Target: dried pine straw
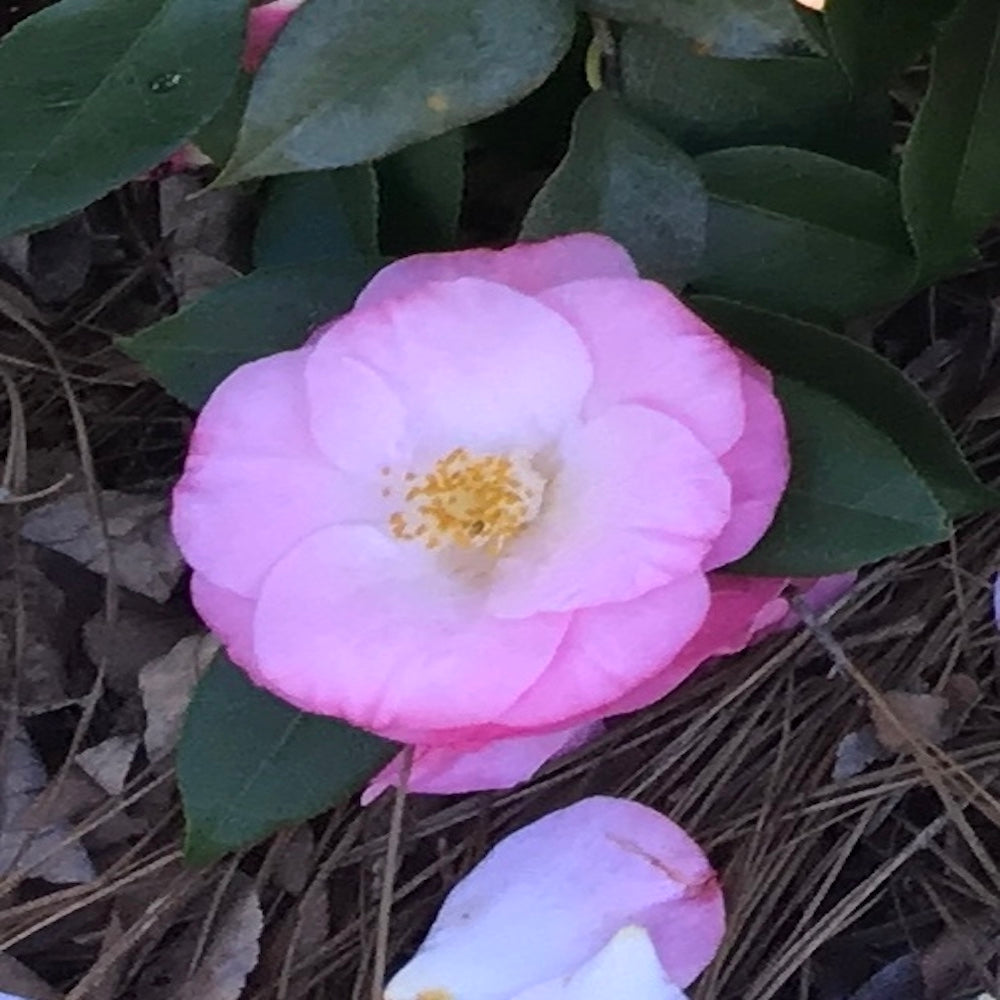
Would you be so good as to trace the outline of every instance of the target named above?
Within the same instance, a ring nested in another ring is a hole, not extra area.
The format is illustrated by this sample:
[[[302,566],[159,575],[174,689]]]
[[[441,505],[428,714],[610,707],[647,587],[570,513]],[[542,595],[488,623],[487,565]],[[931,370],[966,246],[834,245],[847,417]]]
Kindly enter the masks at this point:
[[[1000,904],[1000,706],[989,582],[1000,556],[1000,520],[984,517],[964,527],[954,543],[874,568],[825,620],[776,637],[744,653],[703,669],[661,704],[615,723],[602,738],[511,793],[453,798],[412,797],[407,803],[387,954],[391,970],[415,948],[446,892],[502,834],[590,793],[628,796],[665,811],[707,848],[719,870],[729,906],[729,930],[721,954],[691,994],[698,1000],[800,1000],[821,996],[842,964],[857,983],[892,958],[945,937],[962,971],[946,996],[963,996],[962,987],[994,990]],[[366,809],[347,805],[309,824],[314,840],[302,856],[298,885],[290,888],[275,876],[296,839],[294,830],[208,869],[187,870],[180,860],[181,818],[169,773],[148,768],[74,826],[69,840],[91,835],[150,802],[160,818],[141,838],[120,848],[93,883],[56,889],[19,874],[0,877],[0,949],[31,965],[73,1000],[148,1000],[153,959],[187,930],[195,937],[187,968],[192,974],[210,943],[224,899],[236,880],[250,878],[260,894],[265,920],[260,959],[243,995],[250,1000],[352,1000],[369,995],[392,796]],[[915,732],[910,750],[839,783],[830,774],[841,738],[869,722],[869,703],[891,690],[936,691],[959,672],[976,679],[981,696],[957,734],[942,747],[924,744]],[[47,356],[70,406],[92,496],[97,491],[81,416],[57,354]],[[10,488],[24,485],[24,436],[16,426],[10,439]],[[99,691],[100,670],[70,744],[80,746]],[[983,459],[995,454],[995,438],[977,443]],[[13,415],[18,386],[5,381]],[[6,315],[27,330],[31,319]]]

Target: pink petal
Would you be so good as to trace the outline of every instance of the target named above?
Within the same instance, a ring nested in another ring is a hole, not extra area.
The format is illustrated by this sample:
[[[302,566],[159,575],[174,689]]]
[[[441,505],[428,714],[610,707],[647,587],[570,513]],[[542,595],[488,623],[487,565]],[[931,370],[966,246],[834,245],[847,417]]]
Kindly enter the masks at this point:
[[[613,997],[621,997],[627,985],[627,1000],[686,1000],[685,994],[666,976],[648,931],[637,925],[628,925],[617,933],[600,951],[569,976],[560,977],[517,994],[513,1000],[606,1000]]]
[[[422,947],[386,987],[386,1000],[411,1000],[436,990],[468,1000],[516,997],[520,991],[575,973],[603,949],[618,932],[630,925],[643,926],[652,938],[667,976],[683,988],[709,963],[720,942],[724,926],[724,907],[721,893],[705,855],[682,830],[659,813],[638,803],[595,796],[553,813],[505,838],[448,895]]]
[[[254,597],[264,575],[281,555],[312,531],[349,517],[357,517],[365,505],[351,481],[326,462],[311,437],[305,409],[302,374],[304,352],[286,352],[241,367],[219,386],[201,413],[193,435],[183,475],[173,491],[172,531],[188,562],[211,582],[247,597]]]
[[[253,649],[253,619],[256,602],[212,583],[196,572],[192,575],[190,587],[192,602],[198,614],[223,644],[231,660],[255,677],[255,657]]]
[[[417,743],[443,742],[437,731],[470,728],[492,721],[538,678],[549,663],[566,629],[567,616],[539,615],[527,620],[501,621],[485,616],[479,592],[438,567],[434,554],[417,545],[402,544],[375,529],[362,526],[338,526],[319,531],[305,539],[272,569],[263,584],[254,624],[254,645],[261,682],[277,695],[307,711],[336,716],[391,738]]]
[[[587,412],[593,414],[622,403],[638,403],[671,416],[687,427],[716,456],[724,454],[737,440],[744,430],[744,404],[738,357],[733,349],[669,291],[654,282],[603,278],[576,282],[545,292],[539,299],[565,316],[578,330],[593,358],[595,378],[587,399]]]
[[[577,416],[592,375],[589,358],[575,331],[562,317],[519,292],[474,278],[462,278],[449,283],[428,283],[405,297],[358,309],[332,324],[315,343],[307,367],[307,381],[314,433],[334,460],[346,419],[341,410],[353,413],[351,398],[341,399],[327,391],[331,382],[345,388],[350,382],[341,369],[347,364],[373,371],[405,405],[408,426],[419,429],[420,457],[431,463],[460,445],[476,451],[505,452],[518,447],[533,451],[548,444]],[[395,456],[371,455],[373,470]]]
[[[706,568],[713,569],[734,561],[751,551],[769,527],[788,482],[790,462],[784,416],[772,389],[772,379],[769,373],[744,355],[740,355],[742,366],[742,381],[746,412],[744,433],[720,461],[732,484],[732,517],[714,545],[706,561]]]
[[[590,723],[568,729],[539,734],[498,739],[482,744],[416,747],[408,783],[408,790],[415,793],[456,794],[487,790],[511,788],[529,779],[550,759],[572,751],[596,736],[604,727],[599,723]],[[399,755],[371,780],[360,799],[365,806],[374,800],[385,790],[398,784],[402,755]]]
[[[625,695],[654,676],[673,659],[698,630],[708,613],[709,591],[705,577],[698,572],[629,602],[599,606],[576,612],[552,665],[515,705],[498,718],[498,723],[511,729],[542,729],[565,723],[577,723],[606,716]]]
[[[376,274],[358,298],[357,305],[367,307],[409,292],[431,281],[451,281],[461,277],[476,277],[505,285],[530,295],[567,282],[596,277],[635,277],[637,272],[626,251],[611,239],[594,233],[580,233],[537,243],[519,243],[502,250],[476,249],[455,252],[414,255],[392,263]]]
[[[705,553],[728,520],[730,486],[717,461],[686,427],[664,414],[635,405],[614,406],[564,438],[558,449],[563,465],[546,496],[547,510],[500,562],[490,598],[490,610],[504,617],[522,617],[541,611],[568,611],[600,604],[628,601],[700,569]]]
[[[256,72],[284,26],[303,0],[274,0],[254,7],[248,13],[247,31],[242,59],[243,68],[250,73]]]
[[[783,578],[758,578],[714,573],[709,576],[711,587],[711,603],[703,624],[696,634],[673,658],[663,658],[661,669],[650,678],[605,708],[606,715],[615,715],[638,710],[661,699],[678,686],[708,659],[737,652],[747,647],[755,637],[783,618],[787,611],[787,603],[779,597],[786,584]]]

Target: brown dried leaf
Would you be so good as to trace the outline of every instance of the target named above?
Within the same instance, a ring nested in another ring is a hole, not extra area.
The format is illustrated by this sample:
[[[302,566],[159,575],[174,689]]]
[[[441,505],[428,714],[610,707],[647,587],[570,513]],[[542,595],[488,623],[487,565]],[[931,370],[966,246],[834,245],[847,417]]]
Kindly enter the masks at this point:
[[[911,748],[914,737],[928,743],[940,744],[949,734],[943,719],[949,703],[942,695],[919,694],[896,690],[885,692],[883,698],[891,713],[878,704],[872,703],[870,707],[872,721],[880,743],[890,752],[904,752]]]
[[[855,731],[847,733],[841,740],[837,747],[834,765],[832,771],[833,781],[843,781],[862,773],[869,766],[880,758],[885,752],[876,735],[872,726],[866,725]]]
[[[105,612],[101,611],[85,623],[83,630],[84,648],[93,664],[106,663],[106,682],[111,689],[127,699],[138,695],[138,677],[140,669],[149,662],[164,655],[181,639],[197,628],[197,622],[190,616],[167,615],[162,608],[154,606],[151,612],[138,608],[121,607],[113,623],[109,623]]]
[[[163,180],[159,186],[161,230],[170,237],[169,261],[175,292],[182,307],[218,286],[241,275],[233,263],[241,220],[247,212],[247,197],[236,188],[206,190],[198,178],[185,174],[177,174]]]
[[[69,835],[68,825],[38,817],[32,807],[46,786],[48,779],[43,765],[26,733],[19,726],[4,744],[5,753],[0,763],[2,774],[2,811],[0,815],[0,872],[32,870],[32,875],[59,884],[87,883],[94,879],[96,874],[88,853],[79,841],[72,841],[59,849],[58,845]]]
[[[203,905],[191,913],[185,930],[167,946],[159,950],[140,978],[135,994],[145,1000],[237,1000],[243,990],[247,977],[258,963],[263,920],[263,912],[252,879],[237,872],[225,894],[211,927],[206,947],[193,973],[190,966],[207,916]]]
[[[147,719],[144,741],[150,760],[157,761],[167,756],[176,746],[184,716],[196,683],[218,651],[220,643],[213,635],[205,634],[184,637],[169,652],[145,665],[139,673],[139,683]]]
[[[11,994],[10,1000],[61,1000],[61,995],[29,968],[6,953],[0,951],[0,990],[5,994]]]
[[[184,561],[170,533],[166,499],[109,490],[101,492],[101,505],[112,550],[117,579],[124,586],[162,603],[168,598],[184,571]],[[90,511],[87,497],[83,492],[64,495],[31,511],[23,518],[22,535],[27,539],[68,556],[95,572],[106,575],[109,569],[108,554],[99,523]]]
[[[131,736],[113,736],[77,754],[76,759],[77,765],[108,794],[114,796],[120,794],[122,790],[139,744],[139,738]]]
[[[0,609],[14,609],[16,596],[19,592],[24,608],[24,637],[20,662],[16,666],[18,682],[17,690],[19,706],[27,714],[49,711],[51,704],[66,699],[65,659],[69,648],[70,636],[62,626],[65,606],[65,595],[28,557],[29,553],[25,551],[16,575],[0,577]],[[7,631],[0,623],[0,646],[5,657],[13,655],[14,620],[11,614]]]

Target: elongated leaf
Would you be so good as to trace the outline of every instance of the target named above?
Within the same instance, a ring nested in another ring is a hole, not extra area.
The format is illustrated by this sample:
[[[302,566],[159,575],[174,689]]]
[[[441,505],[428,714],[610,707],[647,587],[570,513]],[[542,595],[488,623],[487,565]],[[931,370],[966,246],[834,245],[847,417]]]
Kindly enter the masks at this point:
[[[395,256],[424,251],[451,249],[454,245],[464,189],[465,138],[463,129],[458,129],[406,148],[378,162],[381,246],[384,253]]]
[[[270,268],[319,260],[348,261],[374,257],[377,253],[378,187],[374,169],[368,163],[352,167],[271,178],[267,183],[267,199],[260,216],[254,238],[254,264],[260,268]]]
[[[258,271],[220,287],[183,310],[118,343],[120,347],[145,366],[167,391],[191,407],[200,407],[218,383],[240,364],[301,345],[312,328],[348,310],[374,268],[357,260],[323,261]]]
[[[867,91],[882,86],[934,43],[937,25],[955,9],[956,0],[832,0],[825,13],[825,22],[834,52],[857,89]]]
[[[49,221],[78,209],[167,157],[223,104],[236,78],[245,16],[245,0],[73,0],[61,0],[21,23],[0,44],[0,236]]]
[[[753,58],[812,53],[816,48],[790,0],[585,0],[579,5],[587,11],[628,24],[653,24],[672,29],[694,42],[703,54],[734,58]]]
[[[848,338],[808,323],[714,297],[694,296],[690,303],[712,326],[775,373],[791,377],[842,402],[891,439],[930,486],[940,504],[954,517],[997,507],[1000,497],[982,484],[963,457],[947,425],[923,394],[892,363]]]
[[[463,0],[400,3],[395,0],[309,0],[288,24],[255,79],[241,134],[220,183],[288,172],[344,166],[372,159],[483,117],[512,104],[535,88],[549,75],[569,45],[574,29],[573,5],[567,0],[483,0],[474,4]]]
[[[950,523],[928,487],[893,442],[837,399],[786,377],[779,377],[774,384],[788,422],[792,467],[791,479],[772,526],[755,549],[732,568],[739,572],[778,576],[813,576],[849,570],[875,560],[948,538]]]
[[[1000,211],[1000,127],[1000,5],[993,0],[965,0],[946,25],[933,59],[930,89],[919,112],[903,154],[901,181],[904,211],[921,263],[923,277],[929,280],[956,269],[973,256],[975,239]]]
[[[795,315],[821,319],[853,317],[905,294],[912,282],[915,268],[894,187],[880,176],[808,151],[781,147],[743,147],[705,155],[697,160],[710,196],[707,249],[696,290]]]
[[[846,77],[834,58],[802,57],[748,59],[719,58],[701,53],[696,45],[674,32],[651,26],[629,26],[621,33],[620,56],[623,95],[627,103],[689,153],[696,154],[733,146],[770,143],[806,148],[867,167],[880,168],[887,162],[889,145],[889,106],[884,96],[856,103]]]
[[[226,853],[253,844],[283,826],[307,819],[344,800],[385,764],[396,749],[393,744],[334,719],[301,712],[253,684],[242,671],[220,653],[200,681],[188,711],[178,751],[177,769],[186,822],[186,857],[191,863],[207,863]]]
[[[585,230],[603,232],[629,248],[641,272],[674,287],[682,286],[698,266],[704,247],[707,201],[698,173],[689,157],[656,132],[632,116],[617,98],[602,90],[589,96],[579,109],[567,155],[534,200],[523,223],[522,237],[535,239]]]

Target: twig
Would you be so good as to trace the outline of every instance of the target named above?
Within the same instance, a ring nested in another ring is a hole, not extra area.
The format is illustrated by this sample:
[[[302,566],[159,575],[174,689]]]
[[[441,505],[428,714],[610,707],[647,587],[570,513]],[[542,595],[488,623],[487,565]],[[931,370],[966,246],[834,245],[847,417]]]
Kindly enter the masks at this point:
[[[410,745],[402,752],[399,777],[391,816],[377,919],[372,984],[372,1000],[383,1000],[387,962],[389,933],[396,872],[402,835],[402,825],[409,778],[415,749]]]

